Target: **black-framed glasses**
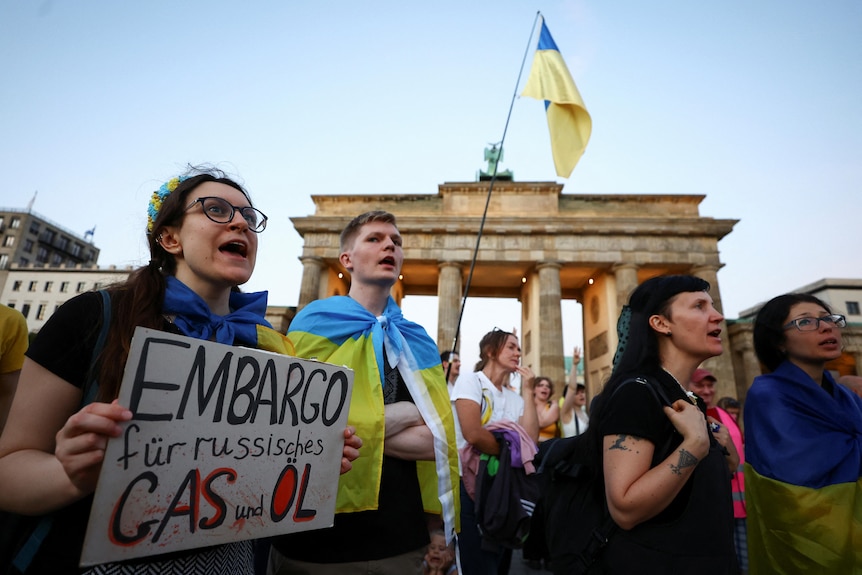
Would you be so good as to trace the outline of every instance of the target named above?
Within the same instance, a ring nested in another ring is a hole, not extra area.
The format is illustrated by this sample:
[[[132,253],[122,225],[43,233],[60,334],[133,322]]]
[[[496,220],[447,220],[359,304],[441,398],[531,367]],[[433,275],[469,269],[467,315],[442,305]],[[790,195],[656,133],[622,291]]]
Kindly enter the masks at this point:
[[[842,328],[846,326],[846,320],[845,315],[835,314],[818,317],[805,317],[794,319],[783,326],[785,330],[795,327],[798,330],[803,332],[808,331],[815,331],[820,329],[820,323],[824,322],[835,327]]]
[[[235,213],[238,211],[246,222],[250,230],[256,233],[260,233],[265,229],[268,219],[266,215],[256,208],[249,206],[241,207],[232,205],[225,199],[218,197],[199,197],[187,206],[186,211],[193,207],[197,202],[201,204],[203,212],[211,221],[224,224],[229,223],[233,220]]]

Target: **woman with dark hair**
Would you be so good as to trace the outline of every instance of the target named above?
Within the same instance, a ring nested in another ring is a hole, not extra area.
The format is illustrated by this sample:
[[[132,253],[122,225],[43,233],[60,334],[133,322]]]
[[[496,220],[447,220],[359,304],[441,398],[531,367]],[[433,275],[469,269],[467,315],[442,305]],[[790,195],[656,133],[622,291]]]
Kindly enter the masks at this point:
[[[265,318],[267,292],[240,294],[238,286],[248,281],[254,268],[259,234],[266,227],[267,217],[253,206],[245,190],[218,170],[195,171],[168,181],[152,194],[148,208],[147,238],[151,257],[149,264],[133,272],[127,281],[107,289],[108,301],[98,292],[87,292],[68,301],[50,318],[28,350],[8,422],[0,442],[0,509],[26,515],[51,515],[50,528],[26,573],[79,573],[78,563],[90,510],[108,438],[121,435],[120,423],[132,419],[132,412],[116,402],[134,329],[141,326],[231,345],[239,344],[284,353],[289,352],[285,338],[271,329]],[[253,549],[250,540],[122,563],[97,565],[86,573],[253,573]],[[97,340],[105,317],[111,318],[106,343],[97,355]],[[358,441],[346,430],[345,456],[356,458]],[[94,401],[84,398],[84,391],[95,380],[99,391]],[[342,469],[350,468],[349,460],[342,460]],[[110,309],[103,309],[103,302],[110,301]]]
[[[862,535],[862,426],[862,399],[835,381],[825,366],[842,355],[842,329],[846,324],[845,316],[834,314],[826,303],[809,294],[785,294],[768,301],[757,314],[753,332],[755,352],[769,373],[756,377],[745,399],[746,461],[745,472],[750,570],[751,574],[776,573],[858,573],[862,564],[862,550],[858,543]]]
[[[538,438],[538,422],[532,395],[535,376],[531,369],[520,364],[521,350],[517,337],[511,333],[495,329],[484,336],[480,342],[480,358],[473,373],[462,373],[455,385],[452,394],[460,429],[458,440],[463,463],[461,494],[461,530],[458,540],[463,575],[496,575],[503,553],[483,550],[475,513],[473,485],[468,476],[473,466],[465,458],[465,453],[496,455],[500,454],[500,446],[495,436],[487,427],[492,424],[505,422],[518,424],[534,444]],[[513,373],[521,375],[521,395],[507,387]]]
[[[733,522],[729,472],[719,443],[710,435],[705,414],[706,406],[682,386],[704,360],[722,353],[721,330],[722,315],[714,308],[708,283],[694,276],[659,276],[643,282],[633,293],[619,321],[620,341],[613,373],[592,406],[591,422],[582,443],[589,452],[586,460],[598,461],[609,514],[618,527],[599,559],[599,572],[626,574],[638,572],[724,574],[737,572],[732,538]],[[657,398],[664,395],[673,405],[664,407]]]

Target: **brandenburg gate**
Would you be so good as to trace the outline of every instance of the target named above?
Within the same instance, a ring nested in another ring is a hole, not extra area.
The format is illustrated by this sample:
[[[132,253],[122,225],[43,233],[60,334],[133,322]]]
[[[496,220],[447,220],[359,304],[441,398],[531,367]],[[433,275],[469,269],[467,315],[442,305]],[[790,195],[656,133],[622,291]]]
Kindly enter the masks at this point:
[[[584,361],[588,394],[595,395],[609,375],[617,342],[616,321],[621,308],[638,283],[657,275],[674,273],[691,274],[709,281],[717,310],[723,310],[716,272],[722,267],[717,244],[739,221],[700,216],[698,208],[704,195],[612,195],[562,194],[563,185],[553,182],[495,181],[468,297],[518,298],[522,305],[520,333],[524,363],[559,382],[565,380],[561,299],[575,299],[583,305]],[[339,264],[339,233],[354,216],[373,209],[392,212],[405,239],[402,278],[392,291],[397,302],[406,295],[438,295],[438,343],[454,340],[463,292],[487,198],[489,181],[443,183],[434,195],[314,195],[315,214],[291,219],[304,241],[302,256],[303,272],[298,309],[318,298],[347,294],[350,276]],[[721,326],[726,353],[705,363],[718,377],[718,394],[737,396],[726,325]]]

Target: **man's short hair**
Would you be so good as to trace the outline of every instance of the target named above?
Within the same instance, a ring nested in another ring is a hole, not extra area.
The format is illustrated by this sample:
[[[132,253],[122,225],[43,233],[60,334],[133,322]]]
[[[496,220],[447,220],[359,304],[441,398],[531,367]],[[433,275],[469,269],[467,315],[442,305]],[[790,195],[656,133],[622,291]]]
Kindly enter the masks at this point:
[[[340,235],[340,248],[341,252],[345,252],[348,248],[352,246],[353,241],[361,228],[365,225],[372,222],[381,222],[391,224],[397,228],[396,219],[394,215],[388,212],[380,210],[371,211],[361,214],[353,219],[343,230]]]

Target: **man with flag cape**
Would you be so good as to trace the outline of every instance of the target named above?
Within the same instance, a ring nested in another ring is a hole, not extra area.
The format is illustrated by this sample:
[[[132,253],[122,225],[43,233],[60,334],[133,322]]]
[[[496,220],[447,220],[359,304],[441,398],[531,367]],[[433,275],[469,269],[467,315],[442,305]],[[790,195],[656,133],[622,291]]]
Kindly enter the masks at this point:
[[[341,263],[351,275],[350,295],[332,297],[310,303],[292,321],[288,335],[298,356],[343,365],[354,369],[354,384],[348,420],[364,443],[351,473],[340,477],[334,528],[308,534],[298,533],[276,539],[270,562],[270,573],[299,568],[311,573],[330,573],[335,566],[339,573],[363,572],[372,561],[379,573],[415,573],[424,555],[429,533],[424,511],[441,513],[448,542],[457,530],[458,464],[453,415],[436,344],[421,326],[405,319],[389,292],[399,276],[403,259],[402,239],[391,213],[376,211],[355,217],[341,234]]]

